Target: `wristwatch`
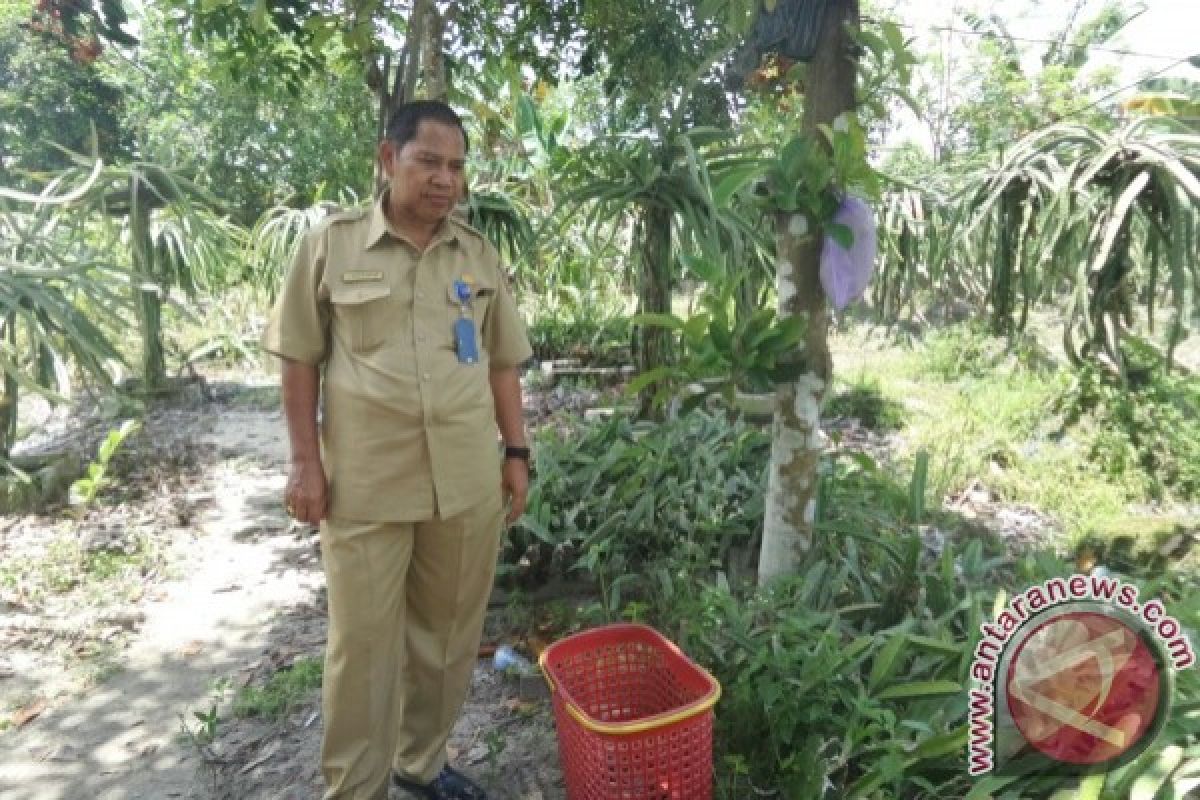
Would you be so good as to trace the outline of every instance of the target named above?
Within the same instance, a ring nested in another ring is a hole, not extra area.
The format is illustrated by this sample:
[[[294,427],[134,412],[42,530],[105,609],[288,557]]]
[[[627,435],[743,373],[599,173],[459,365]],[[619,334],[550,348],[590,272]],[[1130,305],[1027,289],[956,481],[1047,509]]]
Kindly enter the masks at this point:
[[[529,463],[531,455],[530,447],[510,446],[506,445],[504,449],[504,459],[519,459]]]

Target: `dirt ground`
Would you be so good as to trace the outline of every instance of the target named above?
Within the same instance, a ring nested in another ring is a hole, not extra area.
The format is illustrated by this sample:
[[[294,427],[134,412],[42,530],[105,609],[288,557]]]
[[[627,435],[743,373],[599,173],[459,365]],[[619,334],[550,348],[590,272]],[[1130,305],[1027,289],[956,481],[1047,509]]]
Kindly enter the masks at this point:
[[[279,508],[287,451],[276,395],[266,386],[213,385],[204,396],[149,414],[134,447],[129,480],[140,489],[120,505],[96,505],[82,517],[59,511],[0,518],[0,556],[7,565],[39,559],[50,568],[55,555],[38,549],[55,536],[117,548],[130,537],[155,556],[144,560],[139,579],[99,598],[84,585],[36,597],[23,594],[20,578],[0,582],[0,711],[7,711],[7,730],[0,731],[0,796],[8,800],[234,800],[314,800],[322,795],[317,760],[321,731],[318,691],[313,690],[282,719],[239,718],[229,711],[237,687],[264,685],[272,675],[302,659],[321,659],[325,637],[323,581],[315,532],[291,523]],[[477,667],[471,697],[449,745],[454,762],[478,778],[498,800],[563,799],[549,700],[536,682],[494,672],[486,658]],[[215,710],[219,714],[209,742],[196,715]]]

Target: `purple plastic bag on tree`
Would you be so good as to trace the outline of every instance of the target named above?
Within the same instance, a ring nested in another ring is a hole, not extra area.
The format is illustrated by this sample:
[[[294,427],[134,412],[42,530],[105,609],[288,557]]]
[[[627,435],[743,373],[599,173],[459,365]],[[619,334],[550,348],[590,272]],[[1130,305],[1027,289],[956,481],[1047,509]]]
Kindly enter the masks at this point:
[[[846,196],[832,221],[847,226],[853,233],[853,245],[847,250],[827,234],[824,238],[819,274],[822,286],[829,300],[836,310],[840,311],[863,294],[872,276],[877,247],[876,230],[873,209],[858,197]]]

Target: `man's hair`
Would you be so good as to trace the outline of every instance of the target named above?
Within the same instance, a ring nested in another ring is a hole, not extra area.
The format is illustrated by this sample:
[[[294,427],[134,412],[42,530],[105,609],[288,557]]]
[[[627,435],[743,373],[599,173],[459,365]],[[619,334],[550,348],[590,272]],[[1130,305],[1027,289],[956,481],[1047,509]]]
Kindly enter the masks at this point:
[[[385,130],[385,138],[393,142],[397,147],[401,147],[416,137],[420,121],[427,120],[458,128],[462,134],[464,142],[464,151],[469,150],[469,139],[461,118],[450,106],[442,102],[425,100],[405,103],[394,110],[388,119]]]

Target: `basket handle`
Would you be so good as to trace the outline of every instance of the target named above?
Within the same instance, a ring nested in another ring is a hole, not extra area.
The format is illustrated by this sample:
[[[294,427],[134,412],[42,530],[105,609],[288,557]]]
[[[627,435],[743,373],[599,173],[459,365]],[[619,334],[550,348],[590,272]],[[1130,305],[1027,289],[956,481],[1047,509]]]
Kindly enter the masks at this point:
[[[670,714],[641,722],[607,723],[600,723],[591,719],[570,699],[564,698],[563,705],[570,716],[584,728],[595,733],[615,735],[627,735],[639,733],[676,723],[712,709],[721,697],[722,687],[707,671],[700,668],[707,675],[713,687],[707,695],[689,706]],[[546,665],[546,649],[539,655],[538,662],[539,667],[552,695],[557,689]]]
[[[548,669],[546,665],[546,650],[544,650],[539,654],[538,661],[538,665],[544,679],[548,685],[551,695],[557,690],[551,677]]]

